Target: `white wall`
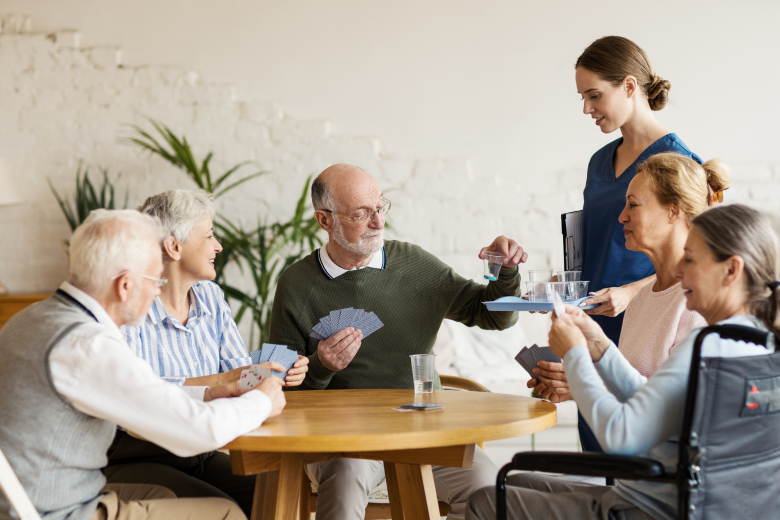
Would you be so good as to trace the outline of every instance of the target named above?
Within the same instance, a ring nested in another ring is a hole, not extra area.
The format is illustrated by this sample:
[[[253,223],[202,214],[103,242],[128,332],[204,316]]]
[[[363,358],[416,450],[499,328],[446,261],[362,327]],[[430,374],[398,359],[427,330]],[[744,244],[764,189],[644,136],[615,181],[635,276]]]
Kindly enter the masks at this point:
[[[71,51],[42,37],[0,36],[0,154],[18,173],[28,204],[0,210],[0,276],[13,291],[52,290],[65,274],[65,260],[57,242],[68,234],[44,180],[49,175],[60,189],[70,188],[78,160],[107,165],[130,185],[133,205],[150,193],[185,182],[167,166],[115,143],[119,124],[149,115],[160,118],[195,141],[199,150],[215,149],[225,164],[253,157],[276,174],[252,183],[252,190],[224,206],[233,215],[253,218],[257,211],[286,212],[304,177],[336,161],[355,162],[376,173],[386,188],[395,187],[393,221],[401,238],[422,244],[469,276],[480,276],[475,251],[499,233],[513,235],[531,251],[530,267],[561,265],[558,214],[580,207],[585,168],[590,154],[617,135],[603,136],[582,113],[571,69],[577,56],[593,39],[610,33],[631,37],[648,52],[659,74],[672,82],[671,105],[657,116],[705,159],[718,156],[732,164],[735,183],[726,200],[746,202],[775,214],[780,186],[780,106],[773,91],[779,79],[780,4],[769,0],[737,3],[724,1],[582,2],[573,0],[550,2],[419,0],[288,0],[284,1],[126,0],[0,0],[0,14],[18,12],[33,15],[33,29],[44,33],[69,28],[82,30],[82,46],[105,45],[122,47],[125,69],[112,67],[113,50]],[[523,324],[541,337],[547,318],[524,315]],[[202,81],[178,69],[197,69]],[[236,91],[208,83],[234,84]],[[173,66],[169,70],[142,65]]]

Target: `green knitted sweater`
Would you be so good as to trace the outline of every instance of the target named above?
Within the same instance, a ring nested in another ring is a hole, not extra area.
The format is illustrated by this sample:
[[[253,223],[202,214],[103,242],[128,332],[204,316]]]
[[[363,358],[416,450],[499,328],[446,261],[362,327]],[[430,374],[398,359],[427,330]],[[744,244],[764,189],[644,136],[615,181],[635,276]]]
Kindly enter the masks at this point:
[[[416,245],[397,241],[385,241],[385,269],[366,268],[349,271],[331,280],[320,265],[317,251],[287,268],[279,279],[273,305],[270,332],[270,342],[287,346],[310,359],[308,373],[300,389],[414,388],[409,355],[431,353],[439,329],[444,318],[491,330],[503,330],[513,325],[518,319],[518,312],[491,312],[481,303],[505,296],[519,296],[520,276],[517,268],[502,267],[498,280],[484,285],[460,276],[440,260]],[[315,323],[332,311],[349,307],[374,312],[385,325],[363,340],[360,349],[347,367],[339,372],[329,371],[319,360],[317,350],[319,341],[309,336]],[[437,374],[434,388],[441,388]]]

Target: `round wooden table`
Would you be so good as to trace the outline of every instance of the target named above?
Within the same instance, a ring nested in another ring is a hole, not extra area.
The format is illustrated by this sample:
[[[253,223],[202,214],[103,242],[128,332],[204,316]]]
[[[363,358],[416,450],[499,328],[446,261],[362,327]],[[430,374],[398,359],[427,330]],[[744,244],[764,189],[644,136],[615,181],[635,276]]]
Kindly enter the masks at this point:
[[[303,472],[305,464],[345,457],[383,461],[384,465],[393,520],[439,519],[439,513],[431,466],[467,467],[471,465],[476,443],[530,434],[552,427],[556,422],[556,406],[546,401],[505,394],[444,390],[435,391],[426,401],[445,405],[441,410],[400,412],[392,410],[402,404],[416,402],[413,390],[322,390],[286,392],[287,405],[281,415],[268,420],[258,429],[238,438],[225,447],[230,450],[233,472],[244,475],[258,474],[254,503],[262,503],[262,510],[253,508],[252,518],[286,520],[299,519]]]

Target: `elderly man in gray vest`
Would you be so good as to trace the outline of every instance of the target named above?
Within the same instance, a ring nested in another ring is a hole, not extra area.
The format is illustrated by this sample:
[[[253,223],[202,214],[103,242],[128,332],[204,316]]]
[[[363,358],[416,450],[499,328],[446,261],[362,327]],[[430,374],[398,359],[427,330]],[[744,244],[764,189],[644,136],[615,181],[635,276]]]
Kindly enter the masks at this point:
[[[130,210],[97,210],[74,232],[70,247],[70,277],[51,298],[32,306],[13,317],[0,332],[0,446],[44,520],[139,519],[234,519],[246,518],[237,504],[224,498],[198,498],[178,499],[166,488],[140,484],[106,485],[102,470],[117,424],[182,457],[213,450],[260,426],[264,420],[280,413],[285,403],[280,380],[271,377],[249,392],[240,391],[236,382],[212,387],[182,387],[162,381],[145,362],[130,352],[118,327],[142,320],[162,284],[161,230],[155,218]],[[0,519],[11,519],[9,503],[0,494]]]

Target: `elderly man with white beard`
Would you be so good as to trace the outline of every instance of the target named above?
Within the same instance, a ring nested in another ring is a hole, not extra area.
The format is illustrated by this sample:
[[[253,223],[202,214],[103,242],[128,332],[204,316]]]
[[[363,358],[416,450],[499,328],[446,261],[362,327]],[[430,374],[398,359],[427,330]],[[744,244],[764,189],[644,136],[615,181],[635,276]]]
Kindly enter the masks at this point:
[[[463,278],[430,253],[411,243],[383,240],[385,217],[391,202],[383,198],[377,181],[362,169],[346,164],[337,164],[324,170],[312,183],[312,200],[318,224],[328,233],[329,241],[310,255],[289,267],[279,278],[272,313],[269,342],[287,345],[309,359],[309,370],[300,389],[414,388],[409,355],[430,353],[443,320],[449,319],[485,329],[502,330],[514,325],[518,317],[517,312],[488,312],[482,302],[505,296],[519,296],[520,278],[517,265],[527,260],[527,255],[515,241],[501,236],[479,252],[481,258],[487,251],[501,251],[506,256],[498,279],[485,285]],[[385,479],[382,462],[353,459],[339,459],[308,465],[307,473],[318,485],[317,520],[363,519],[369,493]],[[453,506],[448,520],[464,519],[467,499],[472,492],[494,483],[497,469],[482,450],[477,448],[472,466],[468,468],[433,467],[438,500]],[[360,330],[349,327],[321,341],[309,337],[313,326],[332,311],[349,307],[374,312],[385,325],[365,340]],[[442,388],[436,374],[434,388]]]

